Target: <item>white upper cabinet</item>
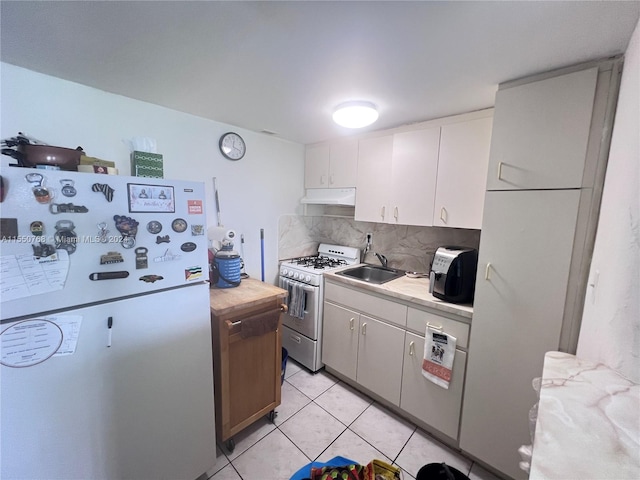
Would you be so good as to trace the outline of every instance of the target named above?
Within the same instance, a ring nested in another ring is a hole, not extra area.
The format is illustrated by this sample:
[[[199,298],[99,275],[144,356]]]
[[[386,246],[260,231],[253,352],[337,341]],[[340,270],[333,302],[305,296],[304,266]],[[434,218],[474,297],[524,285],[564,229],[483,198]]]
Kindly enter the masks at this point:
[[[582,186],[583,175],[598,73],[598,67],[543,80],[501,89],[497,92],[487,184],[487,190],[552,189],[561,188],[578,188]]]
[[[435,195],[440,135],[440,127],[433,127],[428,129],[411,131],[395,134],[393,141],[393,149],[391,183],[391,196],[388,205],[388,223],[408,225],[431,226]]]
[[[480,229],[482,224],[482,217],[491,139],[493,116],[486,117],[441,126],[440,148],[438,162],[437,182],[433,215],[433,226]]]
[[[393,135],[384,136],[360,140],[359,145],[358,165],[359,165],[357,180],[356,191],[355,220],[385,223],[388,218],[386,208],[390,194],[391,166],[393,147]]]
[[[355,220],[408,225],[431,226],[432,222],[439,146],[440,127],[429,128],[360,140],[359,149]]]
[[[307,146],[305,154],[305,188],[347,188],[356,186],[358,151],[358,139],[342,139],[337,141]]]

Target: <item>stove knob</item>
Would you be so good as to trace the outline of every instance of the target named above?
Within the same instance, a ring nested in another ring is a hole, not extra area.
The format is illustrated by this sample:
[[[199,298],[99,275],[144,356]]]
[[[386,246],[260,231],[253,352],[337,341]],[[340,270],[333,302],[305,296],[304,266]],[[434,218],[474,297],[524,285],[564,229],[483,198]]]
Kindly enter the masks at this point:
[[[288,274],[289,277],[293,277],[294,273],[293,271],[289,271]]]
[[[308,275],[305,277],[305,281],[308,282],[312,281],[311,280],[311,276],[309,275]]]
[[[287,276],[288,271],[286,270],[288,269],[283,268],[281,271],[281,275],[283,276]]]
[[[298,279],[299,275],[297,272],[295,273],[294,273],[293,277],[294,279]]]

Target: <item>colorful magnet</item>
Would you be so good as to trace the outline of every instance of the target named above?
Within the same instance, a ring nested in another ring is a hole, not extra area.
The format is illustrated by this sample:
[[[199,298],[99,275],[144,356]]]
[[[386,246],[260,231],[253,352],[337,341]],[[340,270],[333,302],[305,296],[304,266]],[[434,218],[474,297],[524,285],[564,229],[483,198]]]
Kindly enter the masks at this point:
[[[100,258],[100,263],[101,265],[108,264],[120,263],[124,262],[124,260],[122,256],[119,252],[115,252],[111,251],[106,254],[101,255]]]
[[[197,236],[204,235],[204,225],[193,225],[192,223],[191,228],[191,233],[193,236]]]
[[[80,205],[75,205],[72,203],[67,203],[61,204],[53,203],[49,205],[49,209],[50,213],[54,214],[67,213],[86,213],[89,211],[87,207]]]
[[[144,275],[139,278],[140,281],[143,281],[147,283],[154,283],[154,282],[159,280],[163,280],[164,277],[159,275]]]
[[[61,179],[60,182],[62,186],[61,191],[64,196],[69,197],[74,197],[77,193],[77,191],[74,186],[74,181],[70,179]]]
[[[107,201],[110,202],[114,199],[113,198],[115,190],[112,188],[107,184],[104,184],[96,183],[92,185],[92,191],[96,192],[100,192],[103,193]]]
[[[173,221],[171,225],[173,230],[176,232],[180,233],[184,232],[187,228],[188,224],[185,220],[181,218],[178,218]]]
[[[156,234],[160,233],[161,230],[162,232],[162,224],[158,221],[153,220],[147,223],[147,231],[152,234]]]
[[[39,221],[32,221],[30,225],[30,232],[35,236],[43,236],[44,234],[44,226],[43,222]]]
[[[197,247],[197,245],[193,242],[185,242],[180,247],[182,251],[186,252],[190,252],[194,251]]]
[[[136,269],[144,269],[148,268],[148,259],[147,252],[148,254],[148,249],[144,247],[139,247],[134,250],[136,257]]]
[[[26,180],[33,185],[32,191],[37,202],[43,204],[49,203],[53,196],[52,192],[44,186],[44,176],[40,174],[36,173],[30,173],[25,176]]]
[[[156,244],[166,243],[170,243],[170,239],[169,235],[164,235],[166,236],[157,236],[156,240]]]
[[[125,248],[133,248],[135,245],[135,237],[137,233],[139,222],[130,217],[115,215],[114,219],[117,230],[122,234],[122,246]]]
[[[56,232],[54,237],[57,250],[58,249],[65,249],[70,255],[76,251],[78,239],[76,233],[74,232],[75,226],[70,220],[59,220],[55,226]]]
[[[98,224],[97,223],[98,233],[97,237],[100,242],[101,243],[107,243],[108,241],[108,235],[109,231],[107,228],[107,224],[106,222],[102,222]]]

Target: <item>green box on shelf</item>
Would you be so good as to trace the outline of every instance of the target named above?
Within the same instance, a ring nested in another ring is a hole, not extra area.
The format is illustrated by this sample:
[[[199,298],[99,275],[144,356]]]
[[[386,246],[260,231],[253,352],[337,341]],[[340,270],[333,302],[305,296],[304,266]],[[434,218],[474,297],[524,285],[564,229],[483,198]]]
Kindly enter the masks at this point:
[[[158,154],[138,151],[133,151],[131,155],[132,175],[139,177],[158,178],[163,178],[163,158],[162,154]]]

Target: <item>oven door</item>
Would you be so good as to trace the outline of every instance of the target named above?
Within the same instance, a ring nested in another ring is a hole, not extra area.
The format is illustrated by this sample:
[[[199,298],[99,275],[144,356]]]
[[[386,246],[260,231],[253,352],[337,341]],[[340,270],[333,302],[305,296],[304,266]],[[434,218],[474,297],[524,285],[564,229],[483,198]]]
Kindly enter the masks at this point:
[[[279,277],[279,286],[289,292],[288,302],[290,306],[293,299],[293,295],[299,294],[303,296],[304,313],[302,318],[298,318],[293,316],[288,312],[283,315],[283,324],[303,335],[313,340],[318,340],[320,300],[320,287],[309,285],[284,277]]]

